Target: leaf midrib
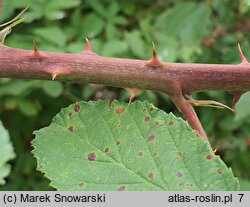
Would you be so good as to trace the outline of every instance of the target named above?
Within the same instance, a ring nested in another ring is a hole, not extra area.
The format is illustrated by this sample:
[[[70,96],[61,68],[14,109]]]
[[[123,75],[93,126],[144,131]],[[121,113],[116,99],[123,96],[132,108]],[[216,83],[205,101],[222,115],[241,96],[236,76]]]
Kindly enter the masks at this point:
[[[129,171],[131,173],[136,175],[146,182],[147,183],[153,185],[158,188],[163,189],[161,190],[165,190],[165,189],[158,185],[154,183],[148,182],[148,180],[136,172],[132,169],[131,169],[125,165],[122,161],[121,159],[121,163],[117,161],[112,157],[109,155],[105,153],[93,144],[89,142],[87,142],[84,140],[77,134],[78,138],[85,142],[96,148],[96,149],[104,155],[110,157],[114,162],[115,163],[121,166],[125,169]],[[89,141],[89,137],[87,129],[83,120],[79,114],[78,115],[78,116],[84,127],[86,131],[88,138]],[[107,125],[112,135],[114,135],[108,124],[105,119],[101,116],[104,121]],[[90,107],[93,113],[92,106],[93,105],[88,105],[88,107]],[[65,129],[65,127],[64,127],[59,124],[59,125]],[[97,118],[97,115],[100,116],[100,114],[97,114],[96,116]],[[117,147],[116,150],[118,150]],[[118,152],[119,154],[121,153],[119,152]]]

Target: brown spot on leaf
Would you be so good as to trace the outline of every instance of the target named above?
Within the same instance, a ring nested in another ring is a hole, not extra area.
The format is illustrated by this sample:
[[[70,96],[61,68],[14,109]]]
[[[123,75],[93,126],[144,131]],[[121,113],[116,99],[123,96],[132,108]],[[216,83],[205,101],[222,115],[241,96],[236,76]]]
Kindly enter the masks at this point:
[[[178,177],[182,177],[182,173],[181,172],[177,172],[176,175]]]
[[[144,108],[143,107],[142,112],[145,112],[147,110]]]
[[[109,105],[111,108],[113,101],[113,99],[110,99],[109,101]]]
[[[116,190],[119,191],[125,191],[125,186],[123,185],[121,186]]]
[[[179,187],[184,187],[184,185],[185,184],[181,183],[180,182]]]
[[[212,156],[211,155],[207,155],[206,158],[207,160],[211,160]]]
[[[151,171],[148,175],[148,178],[151,180],[153,180],[153,173]]]
[[[116,146],[120,145],[121,143],[122,142],[118,140],[117,142],[116,140]]]
[[[82,183],[81,181],[79,184],[80,187],[83,187],[84,185],[83,181]]]
[[[168,124],[170,126],[171,126],[175,123],[173,121],[169,121]]]
[[[117,107],[119,108],[115,108],[117,109],[115,110],[117,114],[121,114],[126,110],[122,107]]]
[[[109,148],[108,147],[104,149],[104,152],[107,153],[109,152]]]
[[[75,104],[74,107],[74,111],[77,112],[79,111],[80,107],[78,104]]]
[[[155,123],[156,126],[159,126],[160,123],[157,121]]]
[[[149,110],[152,111],[155,109],[152,107],[151,106]]]
[[[176,154],[177,157],[180,157],[181,156],[181,152],[177,151]]]
[[[143,152],[141,150],[139,153],[138,151],[138,156],[141,157],[143,156]]]
[[[153,134],[152,134],[149,136],[148,137],[147,141],[150,142],[148,141],[153,141],[155,139],[155,135]]]
[[[73,132],[74,130],[73,126],[69,126],[68,129],[69,132]]]
[[[150,121],[150,117],[149,116],[145,116],[144,119],[145,123],[146,122]]]
[[[116,122],[117,127],[120,127],[122,123],[120,120]]]
[[[218,174],[222,174],[222,169],[220,168],[217,169]]]
[[[89,153],[87,157],[89,161],[94,161],[96,157],[96,154],[92,152],[90,153]]]

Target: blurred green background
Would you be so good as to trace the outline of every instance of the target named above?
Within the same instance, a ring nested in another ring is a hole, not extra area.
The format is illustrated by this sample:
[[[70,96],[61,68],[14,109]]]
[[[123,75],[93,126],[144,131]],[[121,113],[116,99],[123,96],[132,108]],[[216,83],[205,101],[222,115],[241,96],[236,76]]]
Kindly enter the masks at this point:
[[[175,62],[222,63],[234,64],[241,62],[235,46],[240,43],[245,56],[250,58],[250,7],[242,0],[147,0],[143,1],[135,0],[39,0],[3,0],[0,22],[3,23],[17,15],[21,10],[29,5],[29,9],[24,16],[28,18],[27,22],[15,27],[10,35],[5,39],[5,44],[12,47],[27,49],[32,49],[32,41],[36,40],[39,50],[67,52],[73,53],[80,52],[84,47],[85,37],[89,38],[93,50],[100,55],[141,59],[149,59],[151,54],[151,41],[155,42],[159,58],[164,61]],[[54,190],[49,187],[49,182],[41,173],[36,171],[36,161],[31,153],[32,148],[30,143],[33,138],[32,132],[50,124],[51,120],[61,109],[78,100],[116,99],[124,101],[128,101],[129,94],[123,89],[94,85],[65,83],[54,81],[0,79],[0,119],[8,130],[15,149],[16,158],[10,162],[13,167],[5,185],[0,186],[0,190]],[[233,169],[234,174],[240,178],[241,188],[246,190],[250,188],[250,93],[246,93],[237,105],[235,113],[225,110],[203,107],[196,108],[197,112],[213,146],[226,164]],[[165,94],[151,91],[143,91],[136,98],[140,100],[147,100],[167,112],[173,111],[177,116],[181,115]],[[212,99],[231,106],[233,95],[223,91],[210,91],[192,95],[196,99]]]

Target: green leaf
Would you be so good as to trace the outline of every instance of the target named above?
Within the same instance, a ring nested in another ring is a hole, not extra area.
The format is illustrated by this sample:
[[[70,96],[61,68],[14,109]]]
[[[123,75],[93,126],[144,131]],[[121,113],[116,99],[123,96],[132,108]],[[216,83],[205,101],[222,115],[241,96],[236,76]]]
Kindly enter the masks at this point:
[[[142,37],[140,32],[138,31],[132,31],[134,32],[126,33],[126,38],[129,44],[129,46],[134,55],[136,55],[138,57],[143,59],[148,58],[148,54],[152,53],[151,52],[151,50],[147,47],[146,46],[145,42]]]
[[[2,0],[0,2],[0,22],[3,22],[1,21],[6,20],[12,16],[15,10],[15,9],[12,2],[10,1],[5,1],[7,0],[2,1]]]
[[[67,36],[66,35],[62,29],[58,27],[48,27],[44,28],[45,27],[41,28],[37,28],[33,30],[33,32],[34,34],[39,36],[43,39],[58,46],[65,46],[67,40]]]
[[[127,46],[126,42],[124,42],[114,39],[107,41],[103,48],[102,54],[106,56],[115,56],[123,53],[127,50]]]
[[[5,43],[7,45],[10,47],[20,48],[25,49],[32,49],[32,44],[30,44],[34,39],[34,35],[30,34],[25,34],[25,35],[23,34],[15,33],[15,35],[11,35],[6,38]],[[40,50],[40,47],[39,48]]]
[[[157,32],[155,32],[154,35],[157,40],[156,44],[156,48],[157,54],[160,60],[168,62],[173,62],[177,60],[179,51],[178,50],[178,40],[174,38],[169,37]]]
[[[117,15],[119,16],[117,16],[113,19],[114,20],[109,22],[112,22],[119,25],[119,24],[124,25],[126,25],[128,23],[127,19],[123,16]]]
[[[206,4],[202,4],[197,6],[196,6],[195,10],[185,19],[185,22],[183,22],[182,28],[179,33],[181,41],[186,45],[192,45],[196,43],[201,40],[208,30],[207,29],[209,23],[210,9],[208,5]]]
[[[82,25],[83,30],[82,32],[84,36],[92,38],[96,36],[102,32],[104,27],[104,21],[98,16],[94,13],[88,14],[90,15],[85,16],[84,21]]]
[[[152,38],[153,40],[154,38],[151,37],[156,34],[157,32],[158,34],[158,32],[154,30],[154,28],[152,24],[153,18],[152,16],[147,16],[149,17],[144,18],[139,21],[139,25],[141,33],[148,42],[152,42]],[[158,43],[158,39],[156,37],[155,40],[157,40],[157,44]],[[161,35],[164,36],[166,39],[166,36],[165,35]]]
[[[38,162],[38,169],[42,172],[52,181],[51,185],[59,190],[150,190],[154,191],[159,190],[235,190],[239,188],[238,180],[234,177],[232,172],[210,149],[207,142],[201,138],[181,119],[158,109],[151,104],[137,101],[129,104],[118,102],[99,101],[95,102],[81,102],[74,104],[63,110],[54,118],[50,126],[34,132],[37,137],[31,142],[34,148],[33,152]]]
[[[136,5],[133,1],[121,1],[119,2],[120,4],[121,10],[127,15],[134,15],[136,8],[135,4]]]
[[[43,81],[43,89],[46,94],[54,98],[58,97],[62,94],[63,90],[63,86],[61,82],[55,81]]]
[[[7,162],[15,157],[15,153],[14,152],[13,147],[10,141],[8,132],[7,131],[3,126],[1,120],[0,122],[0,185],[6,184],[5,183],[4,179],[10,172],[10,165],[5,163]]]
[[[21,0],[23,1],[17,0],[9,0],[7,1],[12,1],[12,4],[17,8],[24,8],[28,6],[29,4],[29,9],[25,16],[26,17],[31,21],[38,19],[45,18],[51,20],[55,20],[60,19],[64,17],[66,12],[63,10],[73,8],[79,5],[81,1],[79,0],[69,0],[71,1],[65,0],[60,0],[60,3],[56,0]]]
[[[36,88],[40,87],[41,83],[41,81],[33,80],[11,80],[6,83],[2,85],[1,83],[0,86],[0,97],[6,95],[19,96],[25,94],[23,93],[28,93],[28,92],[33,90]]]
[[[88,4],[95,12],[96,13],[105,18],[108,17],[109,14],[107,12],[104,6],[102,1],[98,0],[92,1],[94,0],[86,0],[86,4]]]
[[[47,0],[46,9],[44,13],[45,17],[51,20],[58,19],[59,19],[65,16],[65,11],[62,10],[73,8],[79,5],[80,4],[80,0],[60,0],[60,4],[57,0]]]
[[[19,99],[17,105],[18,103],[18,108],[19,108],[21,112],[27,116],[36,116],[39,110],[39,109],[36,103],[31,101],[27,99]]]
[[[201,40],[206,33],[209,22],[211,10],[207,4],[196,4],[193,2],[184,2],[175,4],[174,8],[169,12],[168,10],[160,15],[156,22],[155,29],[165,33],[166,36],[170,36],[175,38],[177,37],[181,40],[181,44],[187,45],[191,45],[195,44]]]
[[[118,3],[115,1],[113,1],[107,9],[107,13],[105,14],[108,14],[108,18],[111,19],[115,17],[119,11],[120,9]]]
[[[119,30],[114,24],[108,23],[106,27],[106,35],[107,39],[116,39],[120,37],[121,37],[121,32]]]
[[[245,92],[247,93],[243,94],[238,102],[235,107],[235,119],[236,121],[240,121],[244,120],[243,121],[249,118],[250,116],[250,112],[249,108],[250,102],[250,92]]]
[[[246,5],[250,5],[250,0],[244,0],[244,2]]]

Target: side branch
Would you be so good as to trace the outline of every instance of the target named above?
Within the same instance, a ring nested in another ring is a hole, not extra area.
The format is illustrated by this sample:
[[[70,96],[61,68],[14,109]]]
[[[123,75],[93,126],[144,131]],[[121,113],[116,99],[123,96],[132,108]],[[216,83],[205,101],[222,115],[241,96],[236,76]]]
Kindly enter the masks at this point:
[[[196,114],[191,104],[184,98],[182,94],[177,94],[179,95],[171,96],[170,97],[173,102],[178,108],[181,113],[186,117],[187,121],[191,127],[195,130],[196,130],[197,135],[202,137],[206,140],[207,140],[207,136]]]

